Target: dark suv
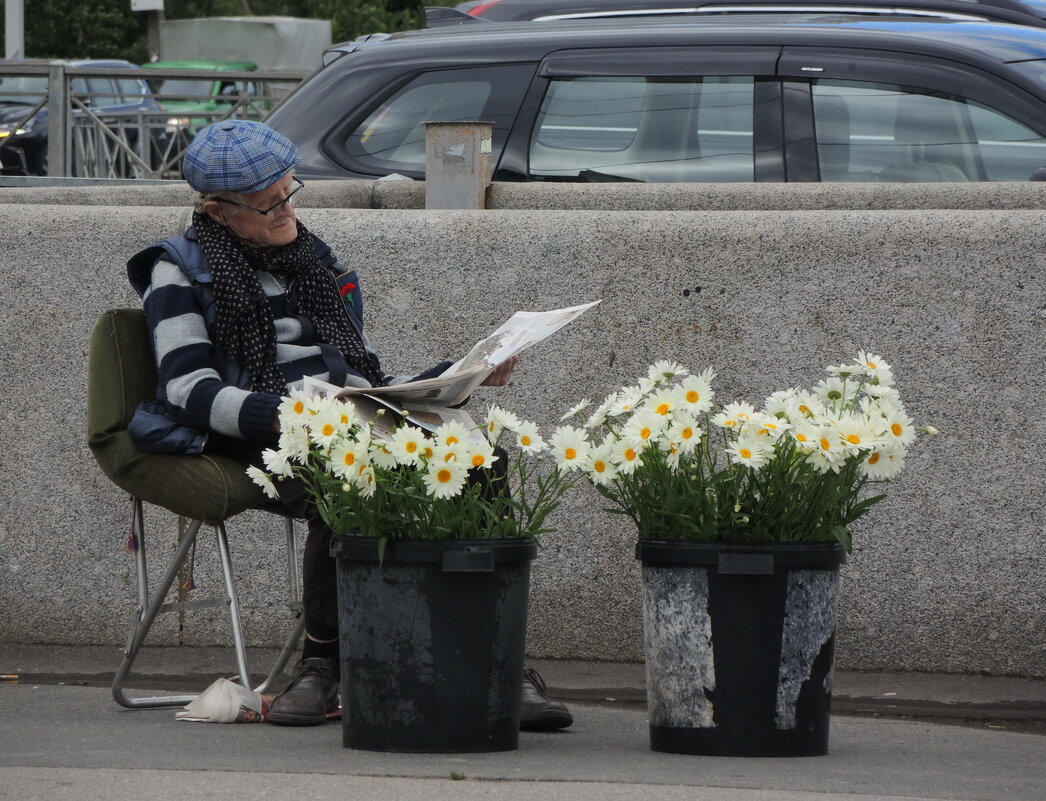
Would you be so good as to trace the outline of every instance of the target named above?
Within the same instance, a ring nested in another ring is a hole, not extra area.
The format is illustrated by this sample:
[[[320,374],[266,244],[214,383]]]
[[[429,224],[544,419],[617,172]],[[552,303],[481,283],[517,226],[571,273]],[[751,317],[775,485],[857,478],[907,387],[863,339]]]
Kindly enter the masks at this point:
[[[1028,180],[1046,161],[1046,29],[996,23],[810,12],[803,14],[586,21],[468,24],[363,38],[329,49],[323,66],[276,109],[267,120],[299,145],[303,161],[297,171],[304,178],[371,177],[394,173],[423,178],[425,120],[488,120],[494,123],[493,155],[496,180],[699,182],[864,181],[907,182]]]
[[[118,71],[137,68],[125,60],[73,60],[59,62],[43,60],[0,60],[0,162],[5,173],[47,175],[48,125],[49,113],[46,105],[28,120],[23,121],[32,108],[48,95],[48,77],[44,74],[30,74],[4,73],[4,66],[44,66],[60,62],[66,66],[111,70],[114,75],[93,75],[89,77],[73,77],[70,82],[71,95],[78,97],[96,114],[144,111],[157,112],[162,110],[145,81],[131,77],[119,77]],[[74,111],[73,115],[83,115],[81,111]]]

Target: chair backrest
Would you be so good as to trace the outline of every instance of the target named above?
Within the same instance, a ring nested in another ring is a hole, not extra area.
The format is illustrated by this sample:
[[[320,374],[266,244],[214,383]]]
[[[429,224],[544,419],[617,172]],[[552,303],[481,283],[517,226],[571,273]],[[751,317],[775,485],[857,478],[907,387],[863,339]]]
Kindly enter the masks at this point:
[[[130,437],[126,429],[139,403],[155,399],[157,376],[151,344],[143,312],[136,309],[116,309],[101,314],[92,333],[88,365],[87,414],[88,446],[103,472],[118,486],[144,501],[164,507],[177,514],[214,524],[244,510],[272,505],[260,488],[246,476],[243,465],[226,457],[215,455],[180,455],[141,453]]]

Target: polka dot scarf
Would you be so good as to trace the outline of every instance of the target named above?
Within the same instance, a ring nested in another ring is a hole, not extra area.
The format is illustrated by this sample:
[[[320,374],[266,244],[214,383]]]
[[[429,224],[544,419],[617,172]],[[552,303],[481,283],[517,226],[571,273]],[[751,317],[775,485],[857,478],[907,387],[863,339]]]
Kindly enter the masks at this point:
[[[211,269],[217,310],[216,340],[230,358],[246,369],[253,377],[253,390],[279,395],[287,394],[286,381],[277,363],[275,327],[271,308],[254,270],[263,270],[295,283],[298,298],[295,312],[311,320],[321,341],[336,346],[352,367],[376,387],[388,383],[364,347],[361,337],[349,319],[332,273],[321,264],[314,251],[310,234],[301,222],[297,222],[298,236],[292,243],[278,248],[260,249],[247,247],[224,226],[204,214],[194,213],[193,224],[199,243]]]

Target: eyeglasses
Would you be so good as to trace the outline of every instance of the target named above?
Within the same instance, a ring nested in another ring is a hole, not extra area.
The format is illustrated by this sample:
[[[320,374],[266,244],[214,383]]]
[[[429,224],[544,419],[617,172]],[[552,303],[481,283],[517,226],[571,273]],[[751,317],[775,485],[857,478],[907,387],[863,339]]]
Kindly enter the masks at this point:
[[[291,179],[298,185],[286,197],[264,210],[259,209],[233,200],[219,197],[215,199],[221,202],[225,202],[250,211],[263,216],[267,216],[287,204],[293,206],[296,204],[299,194],[304,188],[304,183],[295,177]]]

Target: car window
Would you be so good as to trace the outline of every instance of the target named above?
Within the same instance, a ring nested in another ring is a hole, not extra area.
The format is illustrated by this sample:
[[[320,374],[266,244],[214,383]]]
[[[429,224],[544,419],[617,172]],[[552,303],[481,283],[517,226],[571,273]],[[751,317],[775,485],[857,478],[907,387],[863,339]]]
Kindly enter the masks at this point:
[[[622,77],[585,77],[551,81],[536,122],[530,148],[530,173],[533,178],[560,180],[631,180],[653,182],[701,181],[744,182],[754,181],[753,120],[754,77],[747,76],[707,76],[678,78]]]
[[[142,102],[144,98],[142,96],[142,85],[135,79],[128,79],[116,79],[118,89],[122,96],[121,101],[126,104],[132,104]]]
[[[385,101],[351,132],[344,143],[345,151],[363,170],[381,173],[423,171],[425,159],[425,121],[488,121],[493,123],[492,163],[496,164],[534,69],[534,65],[509,65],[505,66],[439,70],[417,76]]]
[[[924,93],[900,85],[826,79],[814,81],[812,90],[816,138],[822,181],[944,182],[1026,180],[1046,161],[1046,139],[1009,117],[980,103],[944,93]]]

